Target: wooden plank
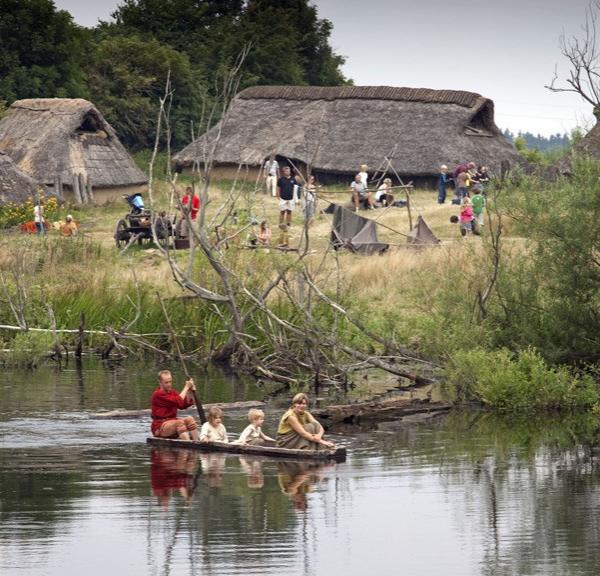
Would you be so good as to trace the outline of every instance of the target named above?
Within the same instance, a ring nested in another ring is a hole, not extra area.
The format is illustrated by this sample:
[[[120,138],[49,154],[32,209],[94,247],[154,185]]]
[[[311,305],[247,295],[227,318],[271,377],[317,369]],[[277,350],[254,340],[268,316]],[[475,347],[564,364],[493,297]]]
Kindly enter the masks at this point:
[[[297,460],[332,460],[343,463],[346,459],[346,448],[337,448],[334,450],[306,450],[288,449],[275,447],[243,445],[232,443],[210,442],[197,442],[163,438],[147,437],[147,443],[156,446],[180,448],[198,450],[204,452],[217,452],[261,456],[272,458],[277,458]]]
[[[90,414],[90,419],[122,419],[131,418],[150,417],[151,409],[142,409],[140,410],[116,410],[107,412],[95,413]],[[218,407],[225,411],[241,410],[253,408],[264,408],[265,403],[260,401],[239,401],[241,402],[204,404],[205,408],[210,409],[210,407]],[[189,408],[178,412],[185,415],[196,413],[195,409]]]

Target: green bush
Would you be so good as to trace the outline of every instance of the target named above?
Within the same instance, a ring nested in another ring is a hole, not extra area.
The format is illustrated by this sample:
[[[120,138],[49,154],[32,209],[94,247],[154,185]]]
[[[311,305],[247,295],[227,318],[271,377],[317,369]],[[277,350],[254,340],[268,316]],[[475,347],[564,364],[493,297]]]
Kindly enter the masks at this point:
[[[537,410],[590,410],[600,403],[600,394],[596,384],[590,375],[579,375],[571,373],[566,366],[550,367],[538,352],[532,349],[523,350],[519,355],[514,355],[506,349],[488,351],[481,348],[476,348],[471,350],[457,351],[450,360],[448,368],[448,384],[459,399],[479,401],[499,411],[508,412],[525,412]]]

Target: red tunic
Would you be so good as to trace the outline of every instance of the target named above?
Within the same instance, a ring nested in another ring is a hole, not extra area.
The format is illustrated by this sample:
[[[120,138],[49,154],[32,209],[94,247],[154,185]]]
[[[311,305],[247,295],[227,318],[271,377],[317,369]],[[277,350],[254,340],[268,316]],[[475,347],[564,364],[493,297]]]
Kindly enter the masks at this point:
[[[153,434],[160,428],[164,421],[177,418],[177,413],[178,409],[184,409],[194,404],[194,401],[187,396],[184,400],[174,389],[169,392],[164,391],[159,387],[153,393],[151,399],[151,415],[152,419],[151,430]]]
[[[195,220],[200,209],[201,204],[199,196],[192,196],[191,209],[190,216],[192,220]],[[188,202],[188,196],[184,195],[181,200],[182,206],[186,206]]]

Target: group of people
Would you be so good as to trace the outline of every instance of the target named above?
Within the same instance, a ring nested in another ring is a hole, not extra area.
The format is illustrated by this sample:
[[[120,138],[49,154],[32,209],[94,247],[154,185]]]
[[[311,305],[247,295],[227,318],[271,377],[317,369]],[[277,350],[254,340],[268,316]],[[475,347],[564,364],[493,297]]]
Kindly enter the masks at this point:
[[[209,409],[206,422],[199,428],[193,416],[177,417],[178,410],[187,408],[194,405],[194,396],[195,386],[192,379],[187,380],[179,393],[173,389],[173,381],[171,371],[163,370],[158,373],[158,386],[151,398],[151,432],[156,437],[207,442],[230,442],[223,421],[223,411],[215,405]],[[249,424],[235,441],[240,444],[274,446],[286,448],[315,450],[335,448],[335,444],[324,439],[324,429],[308,410],[308,398],[306,394],[300,393],[294,396],[290,408],[281,416],[275,440],[262,431],[265,416],[262,410],[251,409],[248,414]]]
[[[460,232],[463,239],[470,233],[479,235],[485,223],[484,216],[484,211],[486,203],[485,192],[485,187],[490,180],[489,172],[487,166],[478,166],[473,162],[466,162],[456,166],[450,175],[447,165],[441,165],[438,183],[438,204],[444,204],[446,199],[446,189],[450,182],[454,182],[455,193],[452,203],[459,206],[459,216],[453,215],[450,222],[460,222]]]
[[[300,203],[306,226],[312,225],[316,212],[318,183],[314,174],[309,174],[305,180],[300,173],[292,174],[292,168],[288,165],[281,166],[272,154],[263,167],[267,193],[279,199],[279,228],[281,232],[279,239],[279,248],[286,248],[289,244],[289,231],[292,221],[292,214],[297,204]]]
[[[473,162],[465,162],[458,165],[450,173],[446,165],[440,166],[440,173],[438,179],[438,203],[442,204],[446,202],[447,189],[449,185],[454,184],[455,195],[451,203],[460,205],[463,198],[469,197],[471,190],[485,192],[485,187],[490,180],[490,176],[488,168],[482,165],[478,166]]]
[[[374,194],[369,190],[368,183],[368,165],[362,164],[359,171],[355,176],[353,181],[350,185],[350,191],[352,195],[352,203],[356,212],[361,208],[370,209],[392,206],[394,203],[394,198],[391,192],[393,187],[391,178],[385,178],[377,188]]]
[[[33,219],[36,235],[44,235],[50,227],[50,225],[46,220],[44,213],[45,202],[43,198],[39,198],[33,207]],[[79,232],[79,228],[72,215],[68,214],[64,220],[59,220],[52,223],[52,228],[58,231],[61,237],[72,237],[77,236]]]

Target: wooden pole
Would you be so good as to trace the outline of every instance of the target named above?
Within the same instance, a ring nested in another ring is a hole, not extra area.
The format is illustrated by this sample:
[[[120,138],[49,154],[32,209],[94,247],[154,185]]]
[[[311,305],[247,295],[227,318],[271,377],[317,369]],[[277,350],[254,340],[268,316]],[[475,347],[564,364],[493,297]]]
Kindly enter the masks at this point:
[[[83,203],[86,204],[90,203],[90,200],[87,195],[86,185],[84,176],[80,173],[78,176],[79,188]]]
[[[73,174],[72,181],[72,183],[73,193],[76,204],[82,204],[83,202],[79,186],[79,179],[77,174]]]
[[[90,177],[89,176],[87,177],[86,188],[88,200],[91,204],[95,204],[95,198],[93,192],[92,181]]]
[[[409,220],[409,231],[413,229],[412,219],[411,202],[411,198],[407,187],[406,191],[407,205],[408,216]],[[404,185],[402,180],[392,164],[390,159],[387,158],[388,165],[392,170],[401,185]]]
[[[159,300],[173,343],[186,377],[189,381],[191,377],[185,362],[175,333],[172,326],[170,318],[168,314],[161,295],[157,291],[157,296]],[[203,406],[202,405],[198,398],[195,390],[191,390],[199,416],[200,423],[203,424],[207,421]]]

